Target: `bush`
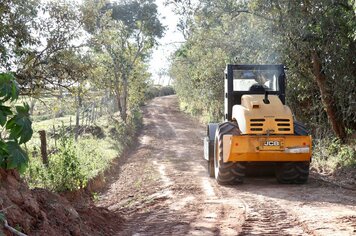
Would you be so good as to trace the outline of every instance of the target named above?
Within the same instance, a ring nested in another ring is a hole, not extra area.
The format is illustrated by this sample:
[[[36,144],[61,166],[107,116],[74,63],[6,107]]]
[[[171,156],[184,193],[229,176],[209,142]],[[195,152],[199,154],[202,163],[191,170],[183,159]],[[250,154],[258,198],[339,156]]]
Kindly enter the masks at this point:
[[[164,96],[171,95],[175,94],[175,91],[173,87],[171,86],[165,86],[161,87],[161,88],[159,92],[159,96]]]
[[[356,167],[356,152],[354,144],[343,144],[337,139],[329,139],[323,138],[325,139],[316,139],[314,142],[313,159],[312,163],[313,167],[317,169],[322,172],[332,172],[339,168],[350,167]]]
[[[143,120],[142,114],[139,108],[135,108],[130,111],[130,115],[127,118],[127,122],[125,123],[120,120],[113,117],[110,118],[110,122],[111,126],[110,131],[110,138],[116,141],[116,142],[120,142],[123,146],[127,146],[131,144],[137,132],[142,126],[142,118]]]
[[[86,187],[88,181],[106,170],[110,165],[113,159],[120,155],[125,147],[131,144],[135,136],[137,131],[142,125],[142,115],[139,109],[133,109],[130,113],[126,124],[113,117],[108,118],[101,126],[106,127],[105,134],[105,138],[98,138],[92,135],[81,136],[75,144],[73,136],[68,136],[66,128],[62,125],[62,129],[59,135],[58,148],[52,148],[52,154],[49,155],[49,163],[48,167],[44,166],[39,156],[39,152],[34,146],[30,155],[29,167],[25,173],[25,178],[31,188],[38,187],[49,189],[57,192],[70,191]]]
[[[92,138],[80,139],[75,145],[73,137],[69,137],[61,139],[58,150],[53,154],[49,155],[49,163],[48,167],[42,164],[41,159],[35,155],[30,155],[30,164],[25,174],[25,177],[31,188],[38,187],[49,189],[57,192],[70,191],[82,188],[86,186],[89,180],[95,177],[109,166],[111,162],[118,154],[118,150],[116,146],[114,147],[110,140],[104,139],[98,139]]]
[[[88,180],[85,178],[79,158],[78,152],[74,145],[74,139],[71,137],[68,138],[62,137],[59,143],[59,147],[57,152],[49,156],[49,163],[47,167],[42,164],[38,158],[32,157],[30,166],[26,173],[30,186],[42,187],[50,189],[59,192],[69,190],[73,190],[78,189],[84,187]]]
[[[74,140],[72,137],[66,138],[62,137],[60,144],[59,152],[58,152],[51,157],[49,164],[49,177],[51,182],[55,186],[53,186],[56,191],[60,191],[71,190],[79,189],[85,186],[86,182],[85,176],[82,172],[81,164],[79,161],[79,156],[76,149],[74,145]]]
[[[151,86],[148,88],[147,89],[145,93],[145,99],[148,100],[152,99],[159,96],[159,88],[155,86]]]
[[[146,100],[148,100],[152,99],[156,97],[162,96],[166,96],[175,94],[175,91],[173,87],[171,86],[161,86],[155,85],[157,86],[151,86],[146,90],[145,95]]]

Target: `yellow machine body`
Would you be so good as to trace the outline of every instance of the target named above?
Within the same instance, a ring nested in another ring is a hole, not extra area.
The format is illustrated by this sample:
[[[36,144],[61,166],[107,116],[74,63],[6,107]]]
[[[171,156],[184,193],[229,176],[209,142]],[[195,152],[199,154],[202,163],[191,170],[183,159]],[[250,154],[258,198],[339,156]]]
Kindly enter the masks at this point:
[[[263,103],[264,95],[243,95],[241,99],[241,105],[237,105],[233,106],[232,115],[233,120],[237,122],[242,135],[224,135],[223,140],[223,162],[251,161],[252,162],[271,161],[275,162],[298,161],[310,161],[312,150],[312,141],[311,136],[303,136],[294,134],[293,116],[291,111],[288,106],[282,104],[277,95],[272,95],[268,96],[269,104]]]
[[[263,103],[264,95],[243,95],[241,99],[241,105],[237,105],[233,106],[232,115],[232,119],[237,121],[240,130],[242,134],[294,134],[293,121],[293,116],[291,111],[288,106],[282,104],[281,100],[279,99],[277,95],[268,95],[269,104]]]
[[[223,162],[251,161],[255,162],[266,161],[280,162],[291,161],[310,161],[312,148],[311,136],[280,135],[267,136],[259,135],[243,135],[239,136],[225,135],[223,138]]]

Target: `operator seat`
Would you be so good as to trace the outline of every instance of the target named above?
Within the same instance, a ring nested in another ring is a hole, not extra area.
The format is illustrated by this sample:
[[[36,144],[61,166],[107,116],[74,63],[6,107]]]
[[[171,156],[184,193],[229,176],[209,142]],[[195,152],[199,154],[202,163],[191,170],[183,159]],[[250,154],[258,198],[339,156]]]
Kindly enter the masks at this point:
[[[249,89],[249,91],[254,92],[264,92],[267,90],[265,89],[266,87],[262,85],[255,83],[257,84],[253,84]]]

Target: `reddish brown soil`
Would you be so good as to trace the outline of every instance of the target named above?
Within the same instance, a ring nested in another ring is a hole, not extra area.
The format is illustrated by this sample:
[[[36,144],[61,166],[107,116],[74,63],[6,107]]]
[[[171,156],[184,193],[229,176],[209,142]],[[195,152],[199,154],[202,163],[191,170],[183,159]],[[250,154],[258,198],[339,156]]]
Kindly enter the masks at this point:
[[[123,220],[118,214],[103,208],[95,206],[91,201],[84,193],[79,195],[76,202],[70,202],[65,198],[57,194],[41,189],[29,190],[26,184],[20,178],[17,172],[13,171],[5,171],[0,168],[0,209],[5,215],[9,225],[18,230],[28,235],[108,235],[112,235],[119,230],[122,224]],[[1,221],[0,228],[0,235],[13,235],[10,231],[6,230]]]
[[[144,110],[144,129],[139,138],[139,143],[136,149],[120,161],[121,163],[107,180],[108,184],[106,189],[101,194],[97,205],[119,213],[125,216],[126,220],[122,229],[114,235],[356,235],[356,191],[343,188],[312,176],[306,185],[278,185],[274,177],[247,178],[244,184],[228,187],[218,186],[214,179],[207,177],[207,164],[203,157],[203,144],[202,140],[205,134],[205,127],[179,111],[176,96],[155,98]]]

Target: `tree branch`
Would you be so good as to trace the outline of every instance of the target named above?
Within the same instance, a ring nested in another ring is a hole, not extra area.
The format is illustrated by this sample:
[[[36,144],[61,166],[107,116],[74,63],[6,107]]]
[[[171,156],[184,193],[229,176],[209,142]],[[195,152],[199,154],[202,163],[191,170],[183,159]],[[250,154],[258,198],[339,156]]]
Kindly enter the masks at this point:
[[[8,230],[14,234],[18,236],[27,236],[27,235],[23,233],[8,225],[8,223],[6,219],[3,220],[4,224],[4,227]]]

